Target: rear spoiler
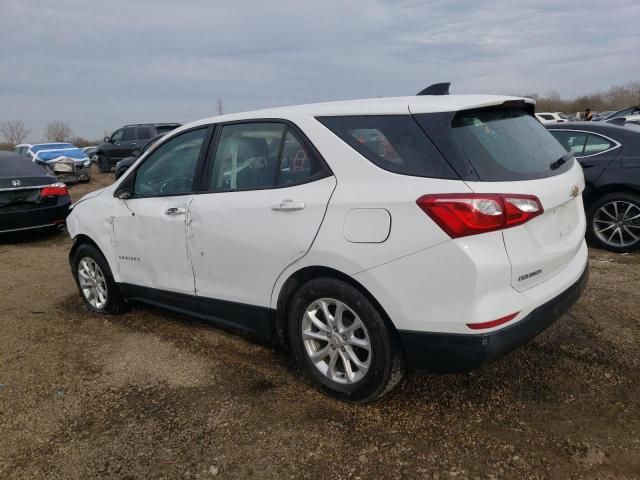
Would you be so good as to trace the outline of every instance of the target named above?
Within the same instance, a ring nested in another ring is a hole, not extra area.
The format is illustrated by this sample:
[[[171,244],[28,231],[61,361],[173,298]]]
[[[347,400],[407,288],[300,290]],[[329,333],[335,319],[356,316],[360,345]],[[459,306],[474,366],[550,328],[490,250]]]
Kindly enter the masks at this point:
[[[452,82],[445,82],[441,83],[437,83],[429,86],[425,88],[416,94],[417,96],[430,95],[449,95],[449,89]]]

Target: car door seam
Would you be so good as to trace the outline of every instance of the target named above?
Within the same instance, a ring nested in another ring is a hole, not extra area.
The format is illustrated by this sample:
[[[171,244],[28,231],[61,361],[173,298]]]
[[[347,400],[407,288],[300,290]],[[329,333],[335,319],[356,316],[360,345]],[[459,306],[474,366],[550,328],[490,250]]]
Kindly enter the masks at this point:
[[[333,189],[327,201],[323,215],[314,236],[307,249],[302,255],[296,258],[285,266],[278,275],[273,283],[270,298],[270,305],[273,305],[273,298],[276,286],[282,276],[290,267],[303,258],[307,255],[313,246],[318,236],[327,214],[331,200],[337,188],[338,182],[337,176],[333,175],[335,182]]]

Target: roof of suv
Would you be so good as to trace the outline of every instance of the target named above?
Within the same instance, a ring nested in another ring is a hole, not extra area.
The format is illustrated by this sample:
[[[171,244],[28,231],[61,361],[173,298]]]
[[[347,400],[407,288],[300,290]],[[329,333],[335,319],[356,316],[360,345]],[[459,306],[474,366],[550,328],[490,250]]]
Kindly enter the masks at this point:
[[[126,127],[133,127],[152,126],[156,127],[173,126],[177,127],[181,126],[181,124],[176,122],[168,122],[166,123],[150,123],[128,124],[123,126]]]
[[[266,118],[292,114],[315,116],[361,115],[387,115],[412,113],[416,114],[455,111],[500,105],[506,101],[515,100],[523,100],[530,104],[535,104],[534,100],[517,97],[490,95],[443,95],[433,96],[426,95],[422,96],[411,96],[350,100],[281,107],[231,114],[208,118],[191,123],[190,127],[214,122],[239,120],[249,118]]]

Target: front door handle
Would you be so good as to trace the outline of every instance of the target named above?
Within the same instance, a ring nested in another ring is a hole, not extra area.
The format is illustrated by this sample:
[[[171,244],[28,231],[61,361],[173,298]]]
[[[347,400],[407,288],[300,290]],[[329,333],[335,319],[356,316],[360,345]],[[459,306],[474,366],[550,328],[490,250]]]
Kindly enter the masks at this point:
[[[304,209],[307,205],[303,202],[296,202],[289,199],[285,199],[279,203],[271,206],[272,210],[279,211],[295,211]]]
[[[172,208],[168,208],[165,212],[166,215],[171,216],[184,215],[186,212],[186,208],[182,207],[170,207]]]

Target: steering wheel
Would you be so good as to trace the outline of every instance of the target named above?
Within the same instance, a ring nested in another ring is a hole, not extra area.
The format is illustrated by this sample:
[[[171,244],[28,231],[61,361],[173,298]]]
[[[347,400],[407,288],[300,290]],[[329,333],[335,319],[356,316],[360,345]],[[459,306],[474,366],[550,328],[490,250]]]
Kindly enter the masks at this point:
[[[188,191],[191,189],[193,182],[193,178],[186,176],[179,176],[166,181],[160,186],[160,194],[173,193],[183,193]]]

